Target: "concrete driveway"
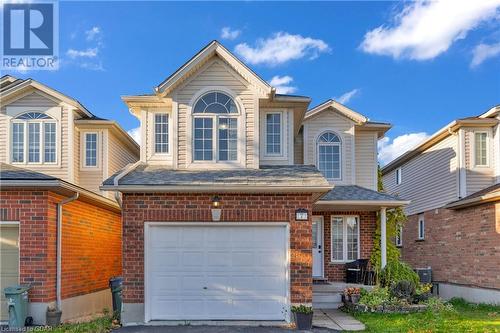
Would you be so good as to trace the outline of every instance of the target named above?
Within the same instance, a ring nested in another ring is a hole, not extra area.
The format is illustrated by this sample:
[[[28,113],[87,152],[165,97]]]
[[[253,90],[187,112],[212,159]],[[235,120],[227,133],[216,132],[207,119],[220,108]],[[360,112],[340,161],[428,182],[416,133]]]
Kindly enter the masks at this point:
[[[135,326],[123,327],[112,332],[127,333],[285,333],[302,332],[325,333],[329,333],[340,332],[340,331],[323,328],[314,328],[310,331],[299,331],[291,329],[278,327],[266,327],[260,326],[256,327],[240,326],[207,326],[203,325],[197,326],[192,326],[186,325],[184,326]]]

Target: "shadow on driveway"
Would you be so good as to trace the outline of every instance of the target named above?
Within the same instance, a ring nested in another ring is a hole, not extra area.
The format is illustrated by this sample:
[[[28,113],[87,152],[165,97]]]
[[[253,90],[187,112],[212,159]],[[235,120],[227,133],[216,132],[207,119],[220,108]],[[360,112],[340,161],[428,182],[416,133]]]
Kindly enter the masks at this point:
[[[260,326],[256,327],[244,326],[206,326],[202,325],[198,326],[193,326],[186,325],[182,326],[135,326],[123,327],[112,332],[127,333],[285,333],[302,332],[325,333],[341,332],[339,331],[322,328],[314,328],[310,331],[300,331],[292,329],[276,327],[266,327]]]

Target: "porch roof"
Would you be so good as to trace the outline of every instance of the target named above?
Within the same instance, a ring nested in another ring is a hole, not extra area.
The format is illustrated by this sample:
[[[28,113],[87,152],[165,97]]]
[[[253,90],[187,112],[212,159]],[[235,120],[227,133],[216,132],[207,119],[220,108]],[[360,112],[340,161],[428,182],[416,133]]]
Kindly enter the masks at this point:
[[[304,165],[274,166],[262,166],[258,169],[243,168],[237,169],[219,169],[215,170],[205,169],[188,169],[176,170],[162,166],[139,164],[128,171],[121,171],[104,181],[100,189],[105,190],[128,192],[152,192],[157,191],[180,192],[272,192],[306,192],[324,194],[333,187],[314,166]]]
[[[377,210],[383,207],[388,208],[393,208],[403,206],[409,204],[409,201],[381,192],[379,192],[356,185],[350,185],[344,186],[340,185],[335,187],[319,199],[315,204],[314,208],[317,210]]]

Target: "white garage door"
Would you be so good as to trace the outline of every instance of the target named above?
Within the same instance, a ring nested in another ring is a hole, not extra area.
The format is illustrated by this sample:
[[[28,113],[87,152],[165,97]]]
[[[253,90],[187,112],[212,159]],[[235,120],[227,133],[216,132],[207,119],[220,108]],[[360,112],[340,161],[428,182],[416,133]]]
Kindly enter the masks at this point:
[[[285,225],[269,224],[265,225],[245,224],[239,225],[203,224],[189,225],[171,225],[148,223],[146,241],[146,320],[285,320],[287,305],[287,281],[288,269],[287,260],[288,232]]]

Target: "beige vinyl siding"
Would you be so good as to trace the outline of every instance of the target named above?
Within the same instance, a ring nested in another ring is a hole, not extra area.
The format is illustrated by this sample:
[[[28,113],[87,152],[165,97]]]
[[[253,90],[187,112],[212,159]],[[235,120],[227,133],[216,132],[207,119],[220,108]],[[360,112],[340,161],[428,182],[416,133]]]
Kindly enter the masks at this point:
[[[370,189],[377,190],[377,138],[377,133],[368,131],[356,131],[355,138],[355,151],[356,185]]]
[[[492,132],[490,128],[465,128],[465,145],[466,167],[466,173],[467,195],[474,193],[494,184],[495,182],[495,169],[494,146],[492,136]],[[475,143],[474,134],[476,132],[488,132],[489,138],[489,148],[488,153],[489,165],[486,167],[476,167],[475,164],[474,148],[473,147]]]
[[[294,139],[294,163],[297,164],[304,164],[304,156],[303,151],[304,147],[303,130],[304,129],[301,129]]]
[[[81,158],[80,143],[80,133],[76,126],[75,125],[73,136],[74,136],[73,147],[73,165],[74,183],[78,185],[80,184],[80,171],[79,173],[80,167]]]
[[[78,169],[79,173],[79,186],[83,187],[91,191],[101,194],[99,187],[103,180],[104,180],[103,167],[104,150],[105,144],[103,140],[104,136],[103,132],[108,130],[86,128],[84,129],[80,129],[80,133],[93,132],[97,132],[99,137],[98,142],[98,150],[97,154],[98,160],[98,168],[94,169],[88,168],[84,168],[83,165],[85,158],[84,148],[85,146],[84,138],[80,137],[80,153],[81,157],[80,159],[81,163]]]
[[[109,137],[108,148],[108,162],[109,170],[108,175],[110,176],[123,168],[130,163],[134,163],[138,160],[138,156],[131,151],[114,133],[110,133]]]
[[[10,163],[10,156],[7,156],[7,145],[12,144],[6,134],[11,131],[7,128],[10,126],[11,117],[6,116],[7,107],[25,107],[28,112],[30,107],[42,108],[47,107],[47,109],[61,105],[62,106],[61,119],[58,119],[58,128],[60,125],[60,136],[56,139],[61,142],[57,149],[57,158],[61,161],[60,165],[15,164],[17,166],[27,168],[69,181],[68,158],[68,114],[69,110],[62,104],[58,104],[52,99],[45,97],[43,93],[31,92],[17,99],[2,105],[0,120],[0,140],[3,144],[0,145],[0,157],[2,162]]]
[[[219,57],[214,56],[214,58],[204,65],[196,75],[189,79],[186,83],[175,90],[172,94],[178,103],[178,168],[187,168],[188,159],[188,154],[193,153],[187,151],[188,127],[188,115],[191,105],[189,105],[194,96],[207,87],[224,87],[230,90],[237,95],[245,110],[246,117],[245,121],[246,127],[245,131],[246,139],[244,162],[247,167],[253,167],[254,159],[254,127],[256,96],[254,90],[250,84],[246,82]]]
[[[402,172],[402,183],[396,186],[395,176],[396,168],[383,176],[384,189],[390,194],[396,195],[406,200],[411,200],[411,202],[405,209],[406,213],[410,215],[441,207],[450,202],[458,199],[457,151],[458,137],[452,134],[401,166]]]
[[[340,136],[342,141],[341,164],[342,180],[333,182],[334,184],[343,185],[354,185],[354,171],[353,159],[354,147],[355,143],[354,136],[354,123],[347,118],[335,112],[322,112],[316,116],[305,121],[304,122],[304,164],[316,165],[317,153],[316,145],[318,136],[327,131],[332,131]]]

